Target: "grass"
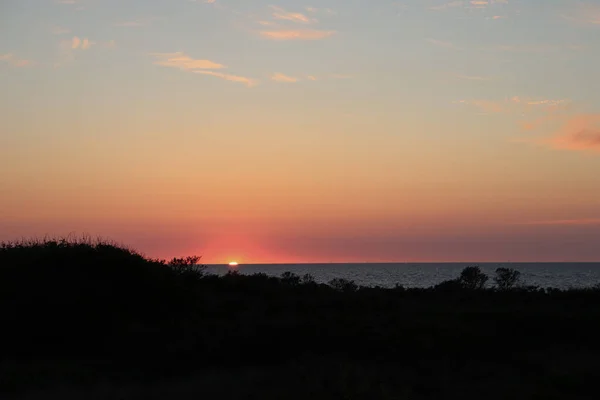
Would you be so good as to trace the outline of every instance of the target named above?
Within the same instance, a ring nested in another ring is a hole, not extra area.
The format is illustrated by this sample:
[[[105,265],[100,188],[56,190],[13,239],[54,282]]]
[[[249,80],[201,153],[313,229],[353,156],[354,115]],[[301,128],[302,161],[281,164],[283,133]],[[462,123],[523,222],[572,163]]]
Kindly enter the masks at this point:
[[[466,269],[458,279],[425,289],[361,287],[341,279],[320,285],[309,276],[299,277],[287,272],[280,278],[260,274],[248,276],[233,273],[220,277],[205,274],[196,257],[156,261],[124,246],[100,240],[66,238],[20,241],[0,244],[0,312],[5,340],[0,341],[0,394],[28,398],[82,398],[129,399],[166,398],[357,399],[429,399],[448,397],[471,399],[596,398],[595,382],[600,376],[596,366],[600,355],[600,289],[561,290],[498,284],[499,288],[482,289],[487,278],[474,269]],[[512,280],[516,274],[501,272]]]

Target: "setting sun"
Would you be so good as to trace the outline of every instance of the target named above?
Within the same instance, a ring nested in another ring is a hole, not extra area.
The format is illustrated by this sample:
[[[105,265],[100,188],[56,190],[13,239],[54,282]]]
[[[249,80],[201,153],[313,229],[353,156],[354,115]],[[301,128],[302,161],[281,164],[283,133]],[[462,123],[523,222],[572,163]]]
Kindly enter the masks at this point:
[[[231,267],[235,267],[239,265],[238,262],[232,261],[233,262],[229,262],[229,266]]]

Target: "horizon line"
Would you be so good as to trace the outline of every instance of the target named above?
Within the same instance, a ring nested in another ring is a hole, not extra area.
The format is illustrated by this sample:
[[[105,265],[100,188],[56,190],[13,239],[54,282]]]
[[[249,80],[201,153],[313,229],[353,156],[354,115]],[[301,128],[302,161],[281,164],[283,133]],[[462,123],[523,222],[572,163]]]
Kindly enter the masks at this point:
[[[407,262],[284,262],[280,263],[272,262],[267,262],[263,263],[259,262],[244,263],[240,262],[236,267],[242,266],[261,265],[351,265],[374,264],[380,265],[395,264],[483,264],[563,264],[567,263],[574,264],[600,264],[600,260],[595,261],[478,261],[429,261]],[[230,267],[228,263],[207,263],[198,265],[213,266],[223,266]]]

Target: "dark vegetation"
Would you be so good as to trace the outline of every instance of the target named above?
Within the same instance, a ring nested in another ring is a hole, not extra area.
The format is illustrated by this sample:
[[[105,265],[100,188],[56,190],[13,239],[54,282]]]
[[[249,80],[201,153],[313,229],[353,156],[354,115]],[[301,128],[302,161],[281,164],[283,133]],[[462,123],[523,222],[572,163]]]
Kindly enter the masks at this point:
[[[196,256],[168,261],[148,259],[132,250],[104,242],[49,240],[0,244],[0,397],[36,399],[325,399],[571,399],[598,398],[600,347],[600,289],[562,290],[522,286],[518,271],[498,268],[493,286],[477,267],[467,267],[457,279],[426,289],[360,287],[345,279],[334,279],[329,285],[316,283],[312,277],[286,273],[280,278],[263,275],[244,276],[233,272],[221,277],[204,274]]]

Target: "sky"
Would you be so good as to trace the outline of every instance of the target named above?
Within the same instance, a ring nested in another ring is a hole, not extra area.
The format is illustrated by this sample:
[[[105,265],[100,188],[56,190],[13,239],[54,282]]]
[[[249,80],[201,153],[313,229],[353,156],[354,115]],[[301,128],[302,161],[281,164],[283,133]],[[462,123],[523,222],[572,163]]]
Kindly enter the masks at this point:
[[[600,1],[554,0],[445,1],[441,0],[252,0],[1,0],[0,5],[0,239],[90,234],[124,243],[154,258],[198,254],[205,263],[370,262],[600,261]]]

